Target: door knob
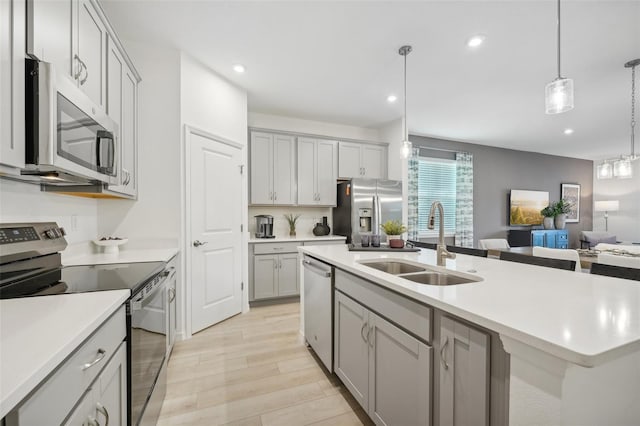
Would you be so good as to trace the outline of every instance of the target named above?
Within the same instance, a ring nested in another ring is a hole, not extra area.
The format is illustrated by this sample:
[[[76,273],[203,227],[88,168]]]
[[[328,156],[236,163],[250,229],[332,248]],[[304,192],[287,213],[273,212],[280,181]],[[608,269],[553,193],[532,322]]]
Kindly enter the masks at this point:
[[[200,242],[199,240],[195,240],[193,243],[193,246],[196,247],[197,247],[207,244],[207,242]]]

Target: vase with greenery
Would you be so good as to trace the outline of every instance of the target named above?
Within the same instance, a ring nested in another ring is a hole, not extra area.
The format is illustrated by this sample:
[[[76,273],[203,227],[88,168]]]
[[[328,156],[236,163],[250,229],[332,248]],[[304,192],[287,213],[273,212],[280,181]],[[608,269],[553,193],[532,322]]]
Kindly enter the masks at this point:
[[[289,227],[289,234],[292,238],[296,236],[296,224],[301,214],[295,215],[291,213],[290,213],[284,215],[288,223]]]
[[[384,231],[388,238],[389,247],[394,248],[404,248],[404,242],[400,236],[408,229],[400,221],[394,220],[389,220],[379,226]]]
[[[543,221],[543,225],[544,229],[548,230],[550,229],[554,229],[554,224],[555,210],[552,204],[540,210],[540,214],[544,217]]]
[[[555,228],[558,229],[564,229],[566,225],[566,219],[567,215],[571,210],[572,204],[563,199],[561,199],[553,205],[554,210],[555,214],[554,218]]]

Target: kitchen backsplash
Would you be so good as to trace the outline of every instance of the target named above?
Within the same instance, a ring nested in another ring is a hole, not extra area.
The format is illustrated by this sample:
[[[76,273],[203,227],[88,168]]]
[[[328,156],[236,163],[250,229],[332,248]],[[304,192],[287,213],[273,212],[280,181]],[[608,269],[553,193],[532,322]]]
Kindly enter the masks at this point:
[[[262,214],[274,216],[274,232],[275,236],[285,237],[289,235],[289,227],[284,215],[289,213],[296,214],[300,214],[296,227],[297,236],[313,236],[312,230],[318,222],[322,222],[322,217],[327,216],[329,225],[332,229],[332,208],[321,207],[249,207],[248,215],[249,229],[252,238],[256,231],[255,220],[254,216]]]
[[[67,234],[66,238],[69,244],[84,242],[96,238],[98,226],[97,213],[98,209],[96,200],[84,198],[41,192],[39,185],[29,184],[0,178],[0,222],[4,223],[27,222],[39,222],[52,221],[65,228]]]

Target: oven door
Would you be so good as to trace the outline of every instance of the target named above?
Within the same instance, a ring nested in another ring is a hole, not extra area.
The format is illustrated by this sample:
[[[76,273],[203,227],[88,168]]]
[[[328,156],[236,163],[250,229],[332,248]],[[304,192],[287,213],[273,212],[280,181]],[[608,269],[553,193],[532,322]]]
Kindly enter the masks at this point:
[[[27,116],[27,169],[34,168],[43,172],[50,170],[62,170],[74,175],[110,184],[118,184],[117,173],[117,160],[119,152],[118,128],[115,122],[109,118],[104,110],[92,102],[89,97],[80,90],[71,79],[63,75],[56,76],[55,68],[49,63],[33,61],[28,67],[33,67],[31,81],[27,82],[36,112]]]
[[[152,393],[165,359],[167,339],[167,314],[165,306],[166,288],[166,278],[149,292],[143,291],[133,297],[129,303],[129,308],[131,325],[129,338],[131,351],[130,360],[130,398],[131,404],[130,411],[131,425],[138,425]]]

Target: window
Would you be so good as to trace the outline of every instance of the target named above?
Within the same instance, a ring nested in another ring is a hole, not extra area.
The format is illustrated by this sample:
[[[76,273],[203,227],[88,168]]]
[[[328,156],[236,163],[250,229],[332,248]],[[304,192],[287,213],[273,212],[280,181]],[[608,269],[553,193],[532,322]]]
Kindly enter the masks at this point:
[[[434,158],[418,157],[418,227],[419,235],[423,237],[428,237],[437,235],[438,223],[439,218],[436,213],[436,227],[433,231],[428,229],[428,218],[431,206],[434,201],[440,201],[443,205],[445,216],[445,235],[452,236],[455,234],[456,222],[456,162],[452,160]]]

